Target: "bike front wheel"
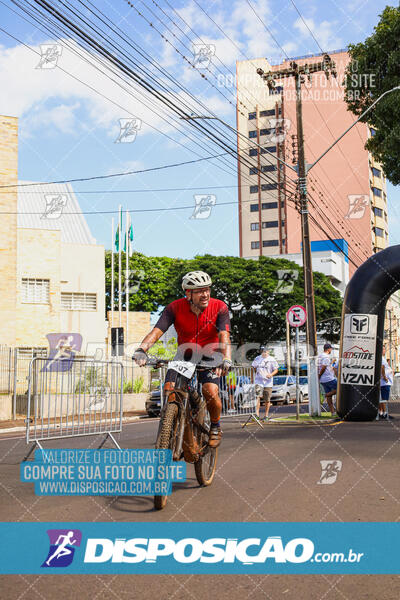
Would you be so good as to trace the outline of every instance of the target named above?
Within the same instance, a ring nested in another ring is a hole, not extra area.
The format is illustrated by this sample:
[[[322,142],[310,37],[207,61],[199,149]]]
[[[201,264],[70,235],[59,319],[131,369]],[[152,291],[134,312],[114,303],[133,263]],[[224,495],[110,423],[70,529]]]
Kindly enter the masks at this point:
[[[164,415],[162,418],[162,422],[160,425],[159,433],[156,444],[156,449],[171,449],[173,456],[175,448],[176,438],[178,407],[176,403],[167,403],[166,410]],[[154,496],[154,507],[156,510],[160,510],[164,508],[167,502],[167,495],[162,495],[158,496]]]
[[[199,427],[197,427],[196,435],[199,446],[202,450],[201,456],[194,465],[195,473],[198,483],[203,486],[210,486],[215,476],[218,452],[218,448],[210,448],[208,445],[208,435]],[[198,423],[205,429],[209,431],[210,427],[210,421],[208,412],[204,401],[199,411],[197,418]]]

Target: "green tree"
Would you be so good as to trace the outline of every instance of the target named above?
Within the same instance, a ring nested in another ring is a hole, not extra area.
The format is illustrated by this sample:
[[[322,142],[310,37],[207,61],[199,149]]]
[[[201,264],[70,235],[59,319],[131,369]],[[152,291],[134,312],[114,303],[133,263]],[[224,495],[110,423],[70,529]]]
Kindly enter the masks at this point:
[[[247,342],[259,343],[282,339],[285,335],[286,328],[285,319],[286,313],[291,304],[304,304],[304,286],[303,269],[296,264],[285,259],[275,259],[261,256],[258,260],[250,260],[238,257],[218,257],[210,255],[203,255],[173,266],[173,270],[171,296],[166,300],[171,301],[181,294],[181,280],[184,273],[191,270],[203,270],[210,274],[213,281],[213,296],[222,300],[227,304],[231,313],[232,338],[235,343],[240,344]],[[317,321],[340,315],[342,302],[339,292],[331,284],[328,278],[320,273],[314,273],[315,298]],[[294,281],[293,290],[289,293],[280,293],[278,270],[294,271],[298,273],[298,279]],[[329,340],[336,341],[338,335],[330,331]],[[326,327],[322,323],[319,331],[325,331]]]
[[[387,6],[380,16],[380,21],[374,29],[374,33],[363,42],[349,46],[350,61],[347,67],[345,77],[345,97],[349,110],[359,117],[382,93],[400,85],[400,8]],[[400,184],[400,90],[391,93],[384,97],[362,120],[370,125],[375,131],[374,135],[367,140],[366,147],[381,164],[388,179],[395,185]]]
[[[144,273],[138,292],[130,295],[130,310],[141,310],[155,312],[182,295],[181,281],[184,274],[189,271],[200,270],[208,272],[213,280],[212,296],[225,301],[231,313],[232,337],[234,342],[240,345],[247,342],[259,344],[284,338],[286,329],[285,319],[288,308],[294,304],[304,304],[304,288],[303,269],[293,262],[280,258],[261,257],[257,260],[250,260],[238,257],[203,255],[190,260],[174,259],[163,257],[148,257],[135,252],[130,261],[130,270],[141,269]],[[317,322],[341,315],[342,300],[339,293],[331,284],[328,278],[320,273],[314,273],[315,298]],[[278,271],[281,270],[298,273],[298,278],[293,281],[293,289],[288,293],[281,293]],[[328,330],[327,338],[335,342],[338,338],[338,330],[322,322],[318,329],[322,331]],[[110,293],[110,252],[106,256],[106,270],[108,305]],[[115,273],[115,289],[117,290],[118,278]]]
[[[130,289],[129,300],[129,309],[132,311],[141,311],[156,312],[158,309],[166,304],[165,300],[170,291],[170,283],[169,279],[173,264],[178,260],[167,257],[148,257],[136,251],[129,260],[129,271],[128,284]],[[106,310],[110,310],[111,304],[110,300],[111,294],[111,251],[106,251],[105,257],[106,301]],[[114,307],[118,306],[118,254],[114,253]],[[125,311],[125,255],[123,252],[122,257],[122,272],[121,276],[122,290],[122,306]]]

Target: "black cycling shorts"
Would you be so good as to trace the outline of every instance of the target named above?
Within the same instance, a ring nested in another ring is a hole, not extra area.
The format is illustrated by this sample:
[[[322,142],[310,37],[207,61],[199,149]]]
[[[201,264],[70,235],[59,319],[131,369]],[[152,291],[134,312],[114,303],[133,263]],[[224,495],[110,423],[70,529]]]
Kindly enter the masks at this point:
[[[198,383],[202,384],[207,383],[213,383],[219,386],[220,377],[216,375],[215,371],[211,369],[207,369],[196,372]],[[175,382],[178,375],[177,371],[168,368],[165,379],[165,383],[170,382]]]

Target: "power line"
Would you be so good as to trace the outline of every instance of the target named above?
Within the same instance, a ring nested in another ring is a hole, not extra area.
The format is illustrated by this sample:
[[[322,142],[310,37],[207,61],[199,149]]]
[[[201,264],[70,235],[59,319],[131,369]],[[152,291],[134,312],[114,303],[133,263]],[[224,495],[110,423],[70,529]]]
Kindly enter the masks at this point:
[[[192,203],[191,205],[144,209],[137,209],[129,208],[123,209],[129,212],[136,213],[156,212],[160,212],[189,209],[193,210],[195,207]],[[113,209],[115,210],[95,211],[66,211],[62,210],[62,215],[103,214],[117,214],[120,209]],[[45,215],[46,209],[41,211],[29,211],[25,212],[17,211],[0,211],[0,214],[5,215]],[[238,200],[231,201],[215,203],[212,207],[239,204]],[[254,202],[253,198],[248,200],[242,201],[242,204],[247,203]]]
[[[271,31],[266,25],[265,23],[258,14],[254,8],[251,4],[249,0],[245,0],[257,18],[261,23],[269,34],[276,44],[282,51],[286,57],[288,59],[290,58],[284,49],[279,43],[274,36]]]
[[[299,16],[311,35],[318,46],[321,52],[324,53],[324,51],[321,47],[318,41],[314,35],[312,31],[306,22],[296,6],[293,0],[291,0],[291,2]]]
[[[215,144],[217,138],[214,134],[213,138],[210,138],[209,131],[209,130],[205,130],[207,133],[207,137],[209,137]],[[230,148],[232,155],[234,155],[238,156],[236,149]],[[239,157],[240,162],[244,162],[243,159],[243,157]],[[252,164],[247,161],[248,166],[252,166]],[[264,180],[268,180],[264,175],[263,178]],[[200,133],[204,133],[204,131],[203,131]],[[202,129],[204,130],[204,126]],[[220,144],[219,144],[217,145],[222,145]],[[226,146],[227,145],[223,146],[226,147]]]
[[[157,171],[196,163],[218,157],[224,155],[222,154],[177,163],[144,169],[130,171],[105,175],[59,180],[48,182],[39,182],[1,185],[0,188],[18,188],[27,187],[35,185],[47,185],[88,181],[111,178],[135,174]]]

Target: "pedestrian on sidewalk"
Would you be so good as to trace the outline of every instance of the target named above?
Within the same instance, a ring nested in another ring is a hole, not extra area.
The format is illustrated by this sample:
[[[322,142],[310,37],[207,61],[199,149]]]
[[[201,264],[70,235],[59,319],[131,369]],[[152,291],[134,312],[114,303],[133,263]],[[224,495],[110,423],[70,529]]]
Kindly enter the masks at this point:
[[[386,346],[383,346],[382,355],[381,379],[380,382],[380,392],[381,400],[379,404],[379,408],[378,419],[393,419],[393,417],[388,414],[388,404],[390,397],[391,386],[393,385],[393,371],[386,356]]]
[[[252,366],[255,371],[255,388],[257,399],[257,406],[256,413],[258,418],[260,414],[260,400],[262,396],[265,403],[265,421],[269,421],[269,411],[271,403],[271,398],[273,382],[273,378],[278,372],[279,366],[276,360],[270,353],[266,346],[261,346],[261,354],[254,359]]]
[[[333,400],[333,396],[335,396],[337,391],[337,380],[335,375],[335,371],[332,365],[332,356],[331,358],[332,347],[330,343],[325,343],[323,348],[324,352],[318,357],[318,372],[319,380],[324,390],[325,395],[332,417],[335,413],[335,410]]]

